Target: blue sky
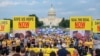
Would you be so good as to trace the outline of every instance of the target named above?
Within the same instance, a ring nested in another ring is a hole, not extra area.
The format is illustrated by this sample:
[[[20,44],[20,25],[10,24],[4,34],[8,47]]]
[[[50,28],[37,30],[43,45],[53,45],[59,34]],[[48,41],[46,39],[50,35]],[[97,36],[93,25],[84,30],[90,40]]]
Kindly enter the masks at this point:
[[[51,5],[52,3],[56,11],[57,17],[63,18],[61,17],[69,18],[71,16],[91,16],[95,19],[100,19],[100,0],[0,0],[0,19],[7,18],[12,18],[14,16],[26,16],[30,14],[36,14],[39,18],[43,17],[47,17],[48,11]]]

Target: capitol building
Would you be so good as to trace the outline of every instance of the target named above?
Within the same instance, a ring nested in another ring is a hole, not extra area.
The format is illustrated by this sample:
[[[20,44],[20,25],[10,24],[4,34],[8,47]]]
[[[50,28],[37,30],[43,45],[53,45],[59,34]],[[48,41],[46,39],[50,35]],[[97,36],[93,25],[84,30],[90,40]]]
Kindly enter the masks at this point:
[[[39,21],[43,21],[45,27],[46,26],[58,26],[59,24],[60,21],[61,23],[62,18],[57,18],[56,16],[56,12],[52,4],[48,12],[48,16],[44,18],[40,18]]]

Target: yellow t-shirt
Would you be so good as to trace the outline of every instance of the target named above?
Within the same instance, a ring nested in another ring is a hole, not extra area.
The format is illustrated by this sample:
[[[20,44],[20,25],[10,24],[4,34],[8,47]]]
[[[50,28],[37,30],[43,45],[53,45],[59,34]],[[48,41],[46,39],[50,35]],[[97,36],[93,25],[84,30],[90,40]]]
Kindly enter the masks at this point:
[[[34,52],[36,53],[40,52],[40,49],[38,48],[33,48]]]
[[[84,46],[89,46],[89,42],[85,41],[87,42],[84,42]]]
[[[20,44],[20,40],[18,40],[20,39],[16,40],[16,46],[19,46]]]
[[[71,43],[71,40],[70,39],[66,39],[66,45],[68,48]]]
[[[2,42],[2,46],[5,47],[6,47],[6,43],[7,45],[6,40],[3,40]]]
[[[11,40],[7,40],[7,46],[11,46],[12,42]]]
[[[45,53],[50,54],[51,53],[51,49],[50,48],[46,48],[45,52],[46,51]]]
[[[45,52],[45,48],[39,48],[41,49],[44,54]]]
[[[46,53],[42,56],[50,56],[50,54],[46,54]]]
[[[93,48],[93,42],[91,42],[93,41],[89,42],[89,48]]]
[[[73,56],[75,49],[73,48],[67,48],[67,49],[71,54],[71,56]]]
[[[58,50],[59,49],[55,48],[51,50],[54,51],[56,54]]]
[[[78,46],[82,46],[82,42],[83,44],[82,40],[79,40]]]

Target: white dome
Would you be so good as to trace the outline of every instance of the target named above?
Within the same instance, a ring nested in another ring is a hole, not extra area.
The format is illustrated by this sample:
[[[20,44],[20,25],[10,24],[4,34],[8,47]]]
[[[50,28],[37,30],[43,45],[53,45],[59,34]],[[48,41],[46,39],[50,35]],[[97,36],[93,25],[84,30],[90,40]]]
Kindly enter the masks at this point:
[[[55,11],[53,7],[52,7],[49,9],[49,13],[55,13]]]
[[[48,16],[55,16],[56,14],[55,10],[51,4],[51,8],[49,9]]]

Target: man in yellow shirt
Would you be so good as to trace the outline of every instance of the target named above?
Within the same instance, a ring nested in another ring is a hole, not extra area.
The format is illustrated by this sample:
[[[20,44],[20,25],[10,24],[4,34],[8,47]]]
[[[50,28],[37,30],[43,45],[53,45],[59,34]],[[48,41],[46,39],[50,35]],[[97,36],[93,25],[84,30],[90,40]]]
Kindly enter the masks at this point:
[[[50,48],[45,48],[45,51],[44,56],[50,56],[51,50]]]
[[[12,41],[12,50],[14,53],[16,45],[15,37]]]
[[[93,56],[93,41],[94,40],[90,39],[89,44],[89,51]]]
[[[83,41],[81,40],[79,40],[78,45],[78,47],[82,47],[83,43]]]
[[[84,46],[89,48],[89,41],[87,39],[84,43]]]
[[[16,47],[19,51],[20,49],[20,44],[21,42],[19,38],[15,38],[15,41]]]
[[[71,42],[70,38],[68,36],[65,41],[68,48],[70,46]]]
[[[6,40],[3,40],[2,43],[2,47],[7,47],[7,44]]]
[[[10,47],[11,47],[12,43],[12,40],[8,39],[7,40],[7,46]]]
[[[20,40],[19,38],[15,38],[16,44],[16,46],[20,46],[21,41]]]
[[[6,39],[3,39],[2,42],[2,55],[6,55],[4,54],[9,55],[9,51],[7,46],[7,42]]]
[[[38,42],[39,48],[42,48],[42,44],[43,46],[42,41],[40,41]]]

